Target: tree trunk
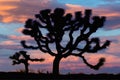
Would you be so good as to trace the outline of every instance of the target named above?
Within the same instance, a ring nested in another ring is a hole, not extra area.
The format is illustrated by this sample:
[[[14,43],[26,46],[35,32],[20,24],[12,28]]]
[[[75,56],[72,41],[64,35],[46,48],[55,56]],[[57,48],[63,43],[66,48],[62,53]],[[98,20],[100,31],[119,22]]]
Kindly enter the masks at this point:
[[[28,68],[28,64],[25,64],[25,72],[27,75],[29,71]]]
[[[55,58],[53,62],[53,74],[55,75],[59,75],[59,65],[60,61],[62,58],[63,57],[55,56]]]

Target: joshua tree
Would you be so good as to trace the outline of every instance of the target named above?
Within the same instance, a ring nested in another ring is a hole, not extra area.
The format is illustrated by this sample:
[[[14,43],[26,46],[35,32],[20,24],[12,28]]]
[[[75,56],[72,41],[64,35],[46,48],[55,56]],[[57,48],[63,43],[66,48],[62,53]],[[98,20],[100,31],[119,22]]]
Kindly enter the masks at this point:
[[[25,73],[28,74],[29,70],[28,66],[29,66],[28,60],[29,61],[40,61],[41,62],[45,60],[43,58],[39,59],[34,58],[36,59],[32,59],[31,60],[30,55],[25,54],[28,52],[24,51],[18,51],[20,52],[16,52],[13,56],[9,56],[11,57],[9,58],[13,60],[13,65],[19,64],[23,63],[25,66]]]
[[[103,26],[106,18],[104,16],[100,17],[101,16],[95,16],[91,17],[92,13],[92,11],[88,9],[84,11],[86,12],[84,14],[83,17],[80,11],[79,11],[75,13],[75,16],[71,16],[73,15],[69,13],[65,14],[65,10],[61,8],[56,8],[53,12],[49,9],[41,10],[40,13],[35,15],[36,19],[28,19],[25,24],[25,29],[23,30],[23,34],[30,36],[36,41],[36,45],[34,46],[27,45],[25,40],[21,41],[21,45],[22,44],[24,48],[34,49],[38,49],[43,52],[46,53],[50,54],[50,55],[55,57],[53,63],[53,74],[59,74],[59,64],[61,59],[72,55],[73,56],[79,57],[82,58],[84,63],[91,68],[97,70],[104,64],[105,60],[104,58],[100,58],[98,64],[94,65],[89,64],[83,55],[85,53],[94,53],[98,52],[98,51],[106,48],[110,45],[110,41],[108,40],[107,40],[102,44],[100,44],[100,39],[97,37],[94,38],[90,36],[97,31],[95,30],[97,30]],[[53,50],[53,46],[54,44],[54,48]],[[66,35],[67,37],[67,38],[65,37]]]

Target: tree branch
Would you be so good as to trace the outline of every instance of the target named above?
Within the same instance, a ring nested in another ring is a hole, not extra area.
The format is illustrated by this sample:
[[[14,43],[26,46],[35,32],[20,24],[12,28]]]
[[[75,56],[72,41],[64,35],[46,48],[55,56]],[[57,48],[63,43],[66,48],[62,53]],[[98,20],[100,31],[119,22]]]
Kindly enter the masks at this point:
[[[100,58],[98,63],[96,65],[92,65],[88,63],[86,59],[85,60],[84,56],[81,55],[80,57],[82,58],[84,63],[91,68],[97,70],[103,65],[104,65],[105,59],[106,58]]]
[[[55,56],[55,53],[51,51],[49,47],[48,48],[48,43],[47,40],[44,46],[44,48],[47,48],[45,49],[44,50],[40,42],[40,41],[35,38],[34,38],[37,43],[40,50],[46,53],[48,52],[50,55]]]
[[[41,62],[45,60],[44,58],[39,59],[35,58],[36,59],[30,59],[30,61],[41,61]]]
[[[89,40],[89,45],[88,43],[89,47],[87,50],[86,48],[86,52],[92,53],[90,52],[94,53],[98,51],[106,48],[110,45],[110,41],[107,40],[102,46],[100,46],[100,42],[99,38],[92,38],[90,42]],[[91,46],[94,41],[95,45],[91,50],[90,48],[91,48],[90,44]]]
[[[21,41],[22,46],[25,48],[30,49],[38,49],[38,47],[30,46],[26,45],[26,41],[22,40],[24,41]]]

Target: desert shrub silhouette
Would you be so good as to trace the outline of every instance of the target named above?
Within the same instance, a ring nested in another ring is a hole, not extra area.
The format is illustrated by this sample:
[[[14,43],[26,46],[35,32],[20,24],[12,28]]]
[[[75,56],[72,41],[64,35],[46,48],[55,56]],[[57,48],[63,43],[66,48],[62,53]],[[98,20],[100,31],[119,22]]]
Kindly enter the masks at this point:
[[[65,14],[65,10],[61,8],[56,8],[53,12],[49,9],[41,10],[40,13],[35,15],[35,18],[37,19],[28,19],[25,23],[24,30],[22,31],[24,35],[27,35],[32,37],[36,42],[36,46],[28,46],[25,40],[21,41],[21,43],[24,48],[33,49],[38,49],[43,52],[46,53],[47,53],[54,57],[53,66],[53,74],[59,74],[59,64],[61,59],[70,56],[74,56],[82,58],[84,63],[91,68],[97,70],[104,64],[105,60],[105,58],[100,58],[98,64],[94,65],[89,64],[83,55],[85,53],[94,53],[98,52],[98,51],[106,48],[110,45],[110,41],[108,40],[106,40],[101,46],[100,41],[101,40],[97,37],[94,38],[89,36],[91,36],[94,33],[100,28],[103,27],[106,17],[102,16],[103,17],[97,16],[95,16],[91,17],[92,13],[92,10],[88,9],[86,9],[84,15],[82,15],[81,11],[75,12],[75,16],[74,16],[70,13]],[[67,35],[67,40],[65,40],[66,38]],[[54,50],[53,49],[53,44],[54,46]],[[55,49],[57,51],[55,52],[54,52]],[[83,43],[85,44],[82,44]]]
[[[19,64],[23,63],[25,67],[25,73],[28,74],[29,70],[28,66],[29,66],[28,60],[29,61],[40,61],[40,62],[44,61],[44,58],[39,58],[41,59],[33,58],[35,59],[30,58],[30,55],[26,54],[28,52],[24,51],[21,51],[17,52],[13,55],[8,58],[12,59],[13,63],[13,65]]]

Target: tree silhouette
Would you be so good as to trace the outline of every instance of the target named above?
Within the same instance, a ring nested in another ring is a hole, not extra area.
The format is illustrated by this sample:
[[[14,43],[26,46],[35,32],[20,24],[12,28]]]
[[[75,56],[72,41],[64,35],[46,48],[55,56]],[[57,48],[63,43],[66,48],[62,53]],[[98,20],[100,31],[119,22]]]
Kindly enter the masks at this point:
[[[30,55],[25,54],[28,52],[24,51],[18,51],[20,52],[16,52],[13,56],[9,56],[11,57],[9,58],[13,60],[13,65],[19,64],[23,63],[25,66],[25,73],[28,74],[29,70],[28,66],[29,66],[28,60],[29,61],[40,61],[41,62],[45,60],[43,58],[39,59],[34,58],[36,59],[32,59],[31,60]]]
[[[59,74],[59,64],[61,59],[72,55],[73,56],[79,57],[82,58],[84,63],[91,68],[97,70],[104,64],[105,60],[104,58],[101,58],[98,63],[99,64],[93,65],[89,64],[83,55],[83,53],[94,53],[98,52],[98,51],[106,48],[110,45],[110,41],[108,40],[102,44],[100,44],[100,39],[97,37],[94,38],[90,36],[97,31],[95,30],[97,30],[103,26],[106,18],[104,16],[100,17],[101,16],[95,16],[91,17],[92,13],[92,10],[86,9],[84,14],[86,15],[82,16],[82,13],[79,11],[75,13],[75,16],[71,16],[73,15],[69,13],[65,14],[65,10],[61,8],[56,8],[53,12],[49,9],[41,10],[40,13],[35,15],[36,19],[28,19],[25,24],[25,27],[23,31],[23,34],[31,36],[36,42],[36,46],[31,46],[27,44],[26,45],[26,41],[21,41],[21,43],[24,48],[33,49],[38,49],[43,52],[46,53],[50,54],[50,55],[55,57],[53,63],[53,74]],[[66,39],[68,40],[64,40],[67,38],[65,36],[69,37]],[[54,50],[53,49],[53,44],[54,46]],[[56,52],[54,51],[55,50],[56,50]]]

